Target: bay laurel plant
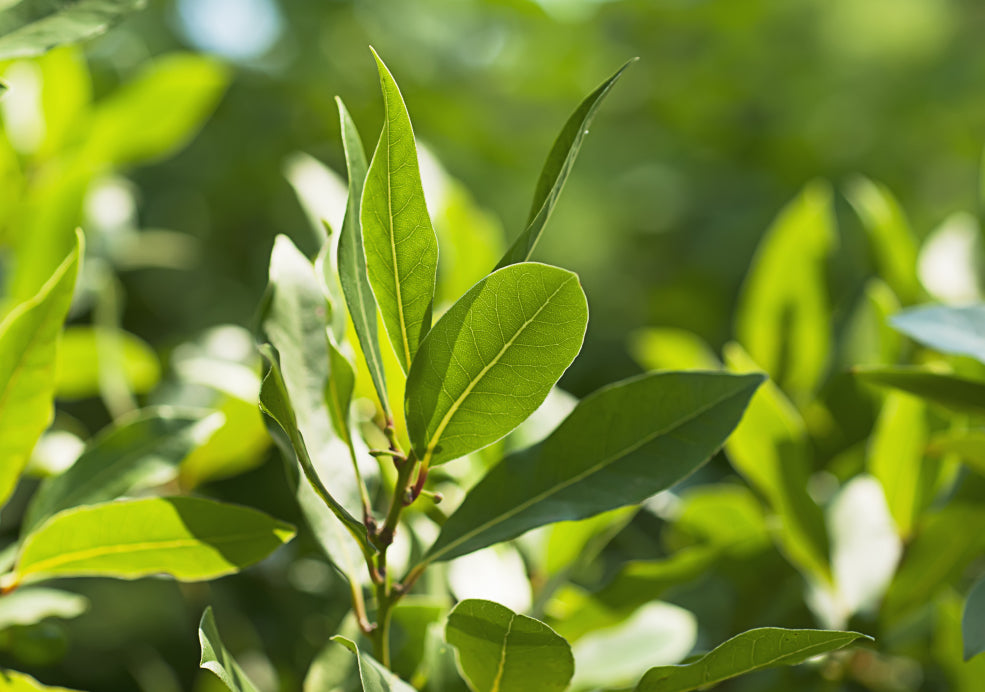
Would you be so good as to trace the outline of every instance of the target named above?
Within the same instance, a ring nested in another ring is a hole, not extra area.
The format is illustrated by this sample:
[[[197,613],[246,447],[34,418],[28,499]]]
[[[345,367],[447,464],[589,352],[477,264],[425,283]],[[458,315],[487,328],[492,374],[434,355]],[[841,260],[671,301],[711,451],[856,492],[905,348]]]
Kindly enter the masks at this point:
[[[288,476],[311,532],[348,585],[353,624],[338,635],[318,689],[412,689],[392,671],[397,669],[421,689],[461,689],[460,674],[472,690],[549,690],[636,685],[637,690],[690,690],[761,668],[794,663],[842,647],[863,636],[852,632],[766,628],[743,633],[688,665],[650,668],[630,661],[632,680],[596,680],[590,671],[577,671],[570,643],[544,622],[487,599],[466,598],[449,611],[439,605],[413,654],[393,648],[392,623],[402,601],[413,591],[448,597],[442,563],[508,542],[546,525],[580,520],[641,503],[692,474],[722,447],[765,378],[760,374],[717,371],[652,372],[610,384],[577,402],[553,430],[529,446],[515,446],[504,455],[501,441],[540,409],[581,349],[588,321],[588,299],[573,272],[529,259],[552,213],[597,109],[629,64],[592,92],[571,115],[551,149],[537,184],[528,222],[496,265],[449,305],[436,302],[440,250],[425,198],[413,129],[402,95],[389,70],[375,53],[383,96],[384,124],[374,151],[368,160],[359,132],[340,99],[338,103],[348,177],[347,207],[337,236],[328,229],[322,249],[313,263],[282,235],[272,251],[269,286],[258,320],[266,369],[259,400],[272,435],[283,450]],[[234,690],[253,689],[223,647],[210,612],[202,623],[203,663]],[[457,673],[446,668],[449,646],[456,652]]]

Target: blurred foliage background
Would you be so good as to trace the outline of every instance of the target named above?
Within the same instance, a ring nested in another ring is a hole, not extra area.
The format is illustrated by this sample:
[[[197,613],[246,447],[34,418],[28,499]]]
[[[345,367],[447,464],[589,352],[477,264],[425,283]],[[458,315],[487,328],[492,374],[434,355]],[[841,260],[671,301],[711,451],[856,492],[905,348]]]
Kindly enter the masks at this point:
[[[985,139],[985,6],[972,0],[609,0],[155,0],[103,37],[35,60],[0,64],[9,91],[1,102],[5,140],[0,172],[8,183],[0,200],[4,245],[0,266],[7,301],[35,292],[77,224],[86,228],[91,254],[78,324],[122,328],[133,337],[108,347],[128,352],[126,372],[97,375],[101,382],[62,382],[59,425],[84,440],[162,380],[151,400],[217,405],[241,423],[210,451],[248,473],[204,485],[202,491],[298,520],[278,462],[271,460],[249,387],[206,387],[200,358],[256,367],[248,336],[227,326],[250,327],[265,287],[273,237],[285,232],[312,256],[322,241],[310,211],[337,221],[344,193],[309,157],[344,171],[334,96],[343,96],[367,143],[374,142],[383,113],[369,44],[385,58],[401,85],[419,139],[436,160],[424,168],[442,182],[444,225],[469,224],[480,243],[460,247],[453,261],[477,263],[478,276],[493,266],[501,247],[520,230],[540,166],[560,125],[579,100],[629,57],[639,56],[598,116],[554,219],[535,257],[580,273],[593,311],[584,353],[560,384],[577,396],[641,369],[630,356],[627,337],[645,326],[688,328],[717,349],[731,337],[737,296],[758,241],[780,209],[814,178],[826,179],[840,194],[858,173],[884,183],[902,200],[919,238],[961,210],[978,210],[980,153]],[[82,689],[166,692],[213,684],[196,672],[195,622],[205,603],[215,602],[231,647],[266,652],[244,662],[259,683],[280,677],[282,689],[299,689],[302,672],[336,627],[344,606],[324,594],[344,590],[325,562],[313,558],[310,538],[265,567],[211,586],[182,586],[163,581],[81,583],[93,607],[70,624],[32,631],[0,657]],[[835,332],[845,323],[873,269],[865,237],[843,194],[835,195],[839,247],[828,267]],[[80,326],[65,362],[84,357],[97,337]],[[187,463],[184,488],[204,482]],[[6,515],[23,511],[15,498]]]

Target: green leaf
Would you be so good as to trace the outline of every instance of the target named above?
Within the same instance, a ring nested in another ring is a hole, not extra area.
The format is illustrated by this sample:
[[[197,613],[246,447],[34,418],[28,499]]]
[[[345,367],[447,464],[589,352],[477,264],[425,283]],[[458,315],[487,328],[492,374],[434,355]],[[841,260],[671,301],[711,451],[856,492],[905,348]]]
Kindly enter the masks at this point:
[[[744,418],[726,444],[726,452],[733,467],[757,490],[765,496],[782,523],[779,541],[788,558],[800,569],[822,582],[830,582],[829,547],[822,511],[806,491],[810,469],[810,447],[804,422],[793,405],[773,382],[767,382],[753,398]],[[759,368],[736,343],[726,345],[725,357],[730,370],[737,372],[756,372]]]
[[[974,585],[968,595],[964,608],[962,618],[962,633],[964,658],[966,661],[985,651],[985,579],[979,579]]]
[[[341,99],[337,98],[343,142],[349,179],[346,210],[338,242],[337,257],[339,277],[349,314],[381,405],[386,416],[391,416],[377,326],[377,306],[367,271],[367,263],[364,250],[361,215],[361,201],[367,174],[367,165],[363,144],[357,129]]]
[[[197,446],[209,438],[221,423],[221,418],[204,411],[179,411],[169,408],[144,410],[120,420],[90,443],[78,460],[62,474],[46,479],[32,499],[24,519],[22,531],[25,535],[52,515],[64,509],[110,501],[135,490],[161,485],[171,481],[177,476],[180,463]]]
[[[57,361],[56,396],[60,399],[79,399],[98,395],[101,390],[101,379],[107,367],[119,368],[130,390],[137,395],[149,392],[160,380],[160,364],[154,350],[140,338],[127,332],[84,326],[67,327],[62,335]],[[100,362],[110,354],[117,355],[119,360],[110,364]]]
[[[328,341],[330,370],[325,391],[325,399],[335,431],[341,439],[351,446],[352,440],[349,428],[349,416],[355,383],[355,373],[353,367],[335,344],[330,340]]]
[[[923,368],[902,366],[868,367],[860,366],[852,370],[853,375],[863,382],[883,387],[889,387],[913,394],[931,402],[956,411],[980,415],[985,414],[985,383]]]
[[[356,658],[363,692],[413,692],[414,688],[404,682],[367,654],[360,652],[357,646],[352,640],[337,635],[331,639],[349,650]]]
[[[412,126],[399,88],[384,64],[375,52],[383,95],[385,118],[380,138],[369,167],[360,210],[369,278],[379,306],[387,332],[403,371],[407,372],[421,342],[430,328],[438,258],[437,241],[425,202]]]
[[[939,458],[953,454],[960,458],[961,462],[980,475],[985,475],[985,429],[970,429],[968,430],[954,430],[941,433],[932,437],[929,442],[926,450],[928,455]]]
[[[574,659],[569,644],[545,624],[535,619],[516,613],[501,605],[490,601],[471,599],[461,602],[450,612],[446,629],[446,640],[457,649],[461,668],[474,692],[524,692],[535,689],[542,692],[561,691],[567,688],[574,672]]]
[[[647,672],[636,687],[634,692],[684,692],[710,686],[734,677],[758,670],[801,663],[815,656],[842,648],[858,640],[872,638],[860,633],[825,630],[793,630],[777,628],[759,628],[735,636],[696,661],[687,665],[657,667]]]
[[[900,310],[899,300],[888,285],[879,279],[873,278],[866,283],[863,294],[858,300],[846,325],[840,346],[838,370],[847,369],[856,365],[889,365],[898,362],[903,340],[902,336],[888,325],[889,317]]]
[[[67,688],[46,686],[40,683],[32,677],[26,674],[15,671],[4,670],[0,669],[0,683],[2,683],[4,692],[76,692]]]
[[[56,2],[49,0],[18,0],[12,4],[5,3],[6,9],[0,10],[0,59],[35,56],[57,46],[90,38],[101,34],[129,13],[145,6],[145,0],[63,0]]]
[[[587,301],[575,273],[536,263],[523,263],[503,268],[479,282],[444,314],[423,343],[408,376],[405,407],[411,444],[425,468],[451,460],[486,446],[506,435],[536,410],[580,350],[588,319]]]
[[[163,573],[182,581],[202,581],[233,573],[261,560],[295,535],[293,527],[250,508],[190,497],[174,497],[118,501],[66,510],[52,517],[24,540],[15,569],[6,586],[72,576],[107,576],[128,579]]]
[[[500,269],[511,264],[523,262],[529,259],[555,207],[597,111],[605,97],[624,72],[636,59],[626,63],[608,79],[582,101],[566,122],[547,157],[537,184],[526,228],[518,236],[495,268]]]
[[[257,692],[256,686],[250,681],[248,677],[226,648],[221,640],[211,606],[207,607],[202,616],[199,627],[199,638],[201,649],[200,667],[214,673],[226,686],[232,692]]]
[[[826,184],[816,182],[807,186],[800,195],[781,212],[761,242],[752,267],[740,294],[736,322],[736,336],[755,362],[759,364],[784,391],[789,392],[799,404],[808,399],[818,386],[826,369],[829,347],[830,317],[825,284],[826,259],[836,241],[835,223],[830,190]]]
[[[124,165],[162,158],[184,146],[196,133],[215,108],[230,79],[229,69],[215,59],[203,55],[178,53],[157,58],[134,79],[97,104],[93,111],[90,129],[85,141],[85,156],[92,161]]]
[[[686,330],[671,328],[645,328],[635,332],[630,336],[629,349],[635,361],[647,370],[707,370],[720,368],[720,364],[711,349],[699,336]]]
[[[35,297],[15,308],[0,324],[0,508],[11,494],[36,442],[52,419],[52,406],[56,377],[56,357],[59,336],[72,299],[84,238],[79,231],[75,247]]]
[[[938,306],[934,305],[906,310],[893,316],[891,323],[894,328],[928,347],[944,353],[969,356],[985,363],[985,305],[973,305],[962,307]]]
[[[89,608],[89,600],[84,596],[61,590],[38,587],[25,587],[14,591],[0,598],[0,630],[13,626],[22,626],[35,624],[47,618],[72,619],[84,613]]]
[[[695,372],[691,373],[651,373],[609,385],[586,397],[548,438],[536,446],[508,456],[472,488],[456,512],[448,520],[424,560],[446,560],[516,536],[544,524],[585,518],[618,507],[637,503],[674,484],[700,467],[718,450],[740,420],[751,397],[763,380],[762,376]]]

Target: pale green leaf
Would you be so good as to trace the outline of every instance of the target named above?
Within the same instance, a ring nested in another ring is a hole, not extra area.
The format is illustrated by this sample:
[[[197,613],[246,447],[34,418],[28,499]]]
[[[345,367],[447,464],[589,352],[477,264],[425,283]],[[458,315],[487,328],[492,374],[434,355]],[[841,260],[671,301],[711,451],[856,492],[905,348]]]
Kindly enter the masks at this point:
[[[386,416],[391,416],[377,325],[377,306],[367,271],[367,265],[364,248],[361,215],[361,202],[367,174],[367,164],[363,144],[357,129],[342,101],[337,98],[343,142],[349,179],[347,205],[338,243],[337,256],[339,277],[349,314],[381,405]]]
[[[221,423],[221,418],[206,411],[181,411],[165,407],[138,412],[117,422],[91,442],[78,460],[63,473],[45,480],[32,499],[23,522],[22,533],[27,534],[50,516],[65,509],[109,501],[136,490],[164,484],[177,477],[179,464],[198,445],[207,440]]]
[[[81,595],[61,590],[39,587],[25,587],[14,591],[0,598],[0,630],[13,626],[22,626],[35,624],[47,618],[72,619],[84,613],[89,608],[89,600]]]
[[[944,353],[969,356],[985,363],[985,305],[978,304],[960,307],[940,306],[928,306],[910,309],[894,315],[891,321],[892,326],[906,335],[931,348]]]
[[[622,74],[636,59],[628,62],[584,99],[566,122],[547,157],[537,184],[526,228],[519,235],[495,268],[499,269],[514,263],[523,262],[529,259],[554,209],[599,107],[606,96]]]
[[[768,668],[800,664],[813,657],[842,648],[858,640],[871,638],[859,633],[824,630],[792,630],[777,628],[759,628],[742,633],[725,642],[695,662],[685,665],[654,668],[647,672],[636,687],[634,692],[684,692],[708,687],[733,677]]]
[[[688,373],[653,373],[611,384],[583,399],[557,430],[539,445],[508,456],[471,489],[458,510],[448,519],[425,559],[429,561],[449,559],[510,538],[542,525],[561,521],[581,519],[622,506],[635,504],[676,483],[704,464],[720,447],[738,423],[752,395],[763,380],[762,376],[696,372]]]
[[[839,370],[845,369],[858,365],[888,365],[898,362],[903,344],[903,337],[889,326],[889,317],[900,310],[899,300],[888,285],[879,279],[873,278],[866,283],[863,293],[857,301],[845,328],[840,349]]]
[[[457,649],[460,666],[474,692],[524,692],[535,689],[541,692],[560,692],[567,688],[574,672],[574,659],[569,644],[545,624],[535,619],[516,613],[501,605],[487,600],[470,599],[460,602],[449,615],[446,630],[446,641]]]
[[[136,394],[146,394],[160,381],[161,367],[156,354],[148,344],[133,334],[87,326],[73,326],[65,329],[58,352],[56,395],[59,399],[78,399],[98,395],[101,390],[101,374],[109,367],[118,369],[124,377],[130,391]],[[108,364],[102,360],[112,355],[115,362]]]
[[[362,692],[413,692],[414,688],[400,679],[367,654],[360,652],[356,644],[351,640],[341,636],[334,636],[333,640],[350,651],[356,657]]]
[[[223,644],[213,614],[212,608],[208,607],[204,612],[201,619],[198,632],[201,649],[200,667],[214,673],[226,686],[232,692],[257,692],[257,688],[251,681]]]
[[[360,211],[368,274],[387,332],[403,371],[407,372],[421,342],[430,328],[438,258],[437,241],[427,209],[422,187],[413,129],[399,88],[384,64],[375,53],[384,101],[384,125],[368,171]]]
[[[65,510],[51,518],[25,538],[7,586],[69,576],[107,576],[129,579],[165,573],[181,581],[202,581],[233,573],[261,560],[294,536],[294,527],[249,508],[189,497],[125,500]]]
[[[40,683],[32,677],[26,674],[15,671],[5,670],[0,669],[0,683],[4,692],[76,692],[67,688],[46,686]]]
[[[952,454],[958,457],[960,461],[978,474],[985,475],[985,429],[971,429],[967,430],[953,430],[935,435],[929,440],[926,454],[939,458]]]
[[[408,376],[405,407],[411,443],[425,467],[446,462],[491,444],[512,430],[536,410],[580,350],[588,319],[587,301],[575,273],[537,263],[523,263],[500,269],[478,283],[445,313],[422,344]]]
[[[699,336],[686,330],[671,328],[645,328],[635,332],[630,336],[629,349],[635,361],[647,370],[704,370],[717,369],[720,365],[713,352]]]
[[[9,498],[36,442],[51,420],[56,374],[56,357],[59,336],[71,302],[84,240],[79,232],[75,248],[68,256],[34,298],[20,305],[0,323],[0,507]]]
[[[965,378],[943,372],[939,372],[920,367],[902,366],[855,367],[852,372],[862,382],[903,391],[958,412],[970,413],[980,416],[985,414],[985,382]]]
[[[223,396],[216,405],[216,410],[222,417],[223,423],[206,442],[192,450],[182,463],[180,469],[180,485],[184,488],[194,488],[209,480],[233,476],[260,465],[263,461],[271,442],[264,423],[264,418],[257,406],[256,395],[248,402],[235,396]]]
[[[38,55],[59,45],[81,41],[101,34],[132,11],[142,8],[147,0],[63,0],[56,2],[49,0],[18,0],[12,3],[8,0],[0,12],[0,59]]]
[[[349,417],[355,382],[355,373],[353,367],[335,344],[330,339],[329,344],[329,374],[325,390],[325,399],[334,428],[339,437],[350,446],[352,442],[349,426]]]

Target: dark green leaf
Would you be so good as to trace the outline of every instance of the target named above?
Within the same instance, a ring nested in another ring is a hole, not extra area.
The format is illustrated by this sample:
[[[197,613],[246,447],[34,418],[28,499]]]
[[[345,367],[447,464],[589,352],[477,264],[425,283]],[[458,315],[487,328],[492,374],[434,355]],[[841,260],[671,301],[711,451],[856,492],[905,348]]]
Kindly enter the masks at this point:
[[[961,307],[954,307],[939,305],[910,309],[894,315],[891,320],[892,326],[908,336],[931,348],[944,353],[969,356],[985,363],[985,305],[973,305]]]
[[[964,659],[968,660],[985,650],[985,579],[979,579],[972,588],[968,595],[964,608],[962,618],[962,632],[964,655]]]
[[[894,367],[856,367],[852,372],[860,380],[870,384],[902,390],[956,411],[980,415],[985,414],[985,382],[967,379],[950,374],[938,372],[918,367],[895,366]]]
[[[232,692],[257,692],[257,688],[249,679],[225,647],[221,640],[211,607],[207,607],[203,614],[199,626],[199,638],[201,649],[200,667],[214,673],[226,686]]]
[[[0,11],[0,59],[38,55],[59,45],[76,42],[101,34],[127,14],[144,6],[146,0],[20,0],[6,3],[7,8]]]
[[[355,382],[355,373],[352,366],[336,345],[330,340],[328,345],[329,351],[329,373],[324,396],[337,435],[350,446],[352,442],[349,426],[349,416]]]

